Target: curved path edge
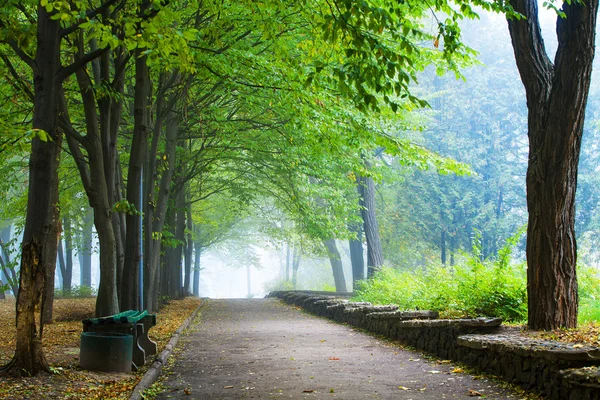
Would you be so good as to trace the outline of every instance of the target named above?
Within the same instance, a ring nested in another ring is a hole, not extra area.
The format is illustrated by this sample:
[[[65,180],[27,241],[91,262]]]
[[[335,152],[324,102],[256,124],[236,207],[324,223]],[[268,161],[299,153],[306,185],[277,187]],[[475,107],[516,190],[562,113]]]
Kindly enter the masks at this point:
[[[178,342],[183,331],[189,327],[191,323],[196,317],[201,309],[206,303],[205,298],[202,302],[192,313],[179,327],[175,332],[161,353],[157,355],[152,365],[135,387],[129,400],[144,400],[143,392],[151,386],[157,380],[161,373],[163,367],[172,353]]]

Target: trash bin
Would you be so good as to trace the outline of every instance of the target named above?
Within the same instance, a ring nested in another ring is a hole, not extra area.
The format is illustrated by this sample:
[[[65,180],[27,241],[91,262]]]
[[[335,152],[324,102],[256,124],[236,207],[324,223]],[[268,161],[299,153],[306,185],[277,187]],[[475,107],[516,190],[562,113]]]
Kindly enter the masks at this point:
[[[80,350],[80,365],[83,369],[110,372],[126,372],[128,373],[132,371],[132,360],[133,336],[127,334],[100,332],[83,332],[81,335]]]

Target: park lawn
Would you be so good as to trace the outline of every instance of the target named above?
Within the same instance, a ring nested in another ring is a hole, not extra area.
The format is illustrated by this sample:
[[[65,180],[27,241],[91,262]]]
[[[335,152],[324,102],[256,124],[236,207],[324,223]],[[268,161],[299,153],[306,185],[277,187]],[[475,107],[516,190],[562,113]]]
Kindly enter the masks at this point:
[[[132,374],[95,372],[82,370],[79,366],[79,338],[82,331],[82,319],[93,317],[95,305],[95,298],[79,298],[75,299],[56,299],[54,305],[54,323],[44,326],[43,343],[46,356],[51,366],[53,374],[41,374],[40,376],[20,379],[0,378],[0,399],[96,399],[128,399],[135,386],[152,363],[148,362],[140,371]],[[157,325],[151,329],[149,335],[158,345],[158,353],[162,351],[175,331],[201,303],[201,299],[189,297],[183,300],[170,301],[168,305],[164,306],[157,315]],[[5,364],[11,360],[15,346],[15,298],[0,301],[0,363]]]

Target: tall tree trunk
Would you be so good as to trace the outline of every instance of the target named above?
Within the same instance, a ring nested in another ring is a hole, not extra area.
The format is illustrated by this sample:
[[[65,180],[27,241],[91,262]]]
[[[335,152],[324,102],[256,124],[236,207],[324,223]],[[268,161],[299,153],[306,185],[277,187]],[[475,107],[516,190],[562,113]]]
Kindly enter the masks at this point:
[[[298,271],[300,266],[301,258],[301,253],[298,247],[294,247],[293,259],[292,268],[292,285],[294,290],[298,289],[297,288],[297,279]]]
[[[175,238],[178,244],[173,253],[173,258],[171,267],[174,267],[173,284],[173,291],[174,299],[179,299],[183,298],[183,281],[182,277],[183,267],[183,252],[185,240],[186,216],[185,193],[185,184],[181,182],[177,183],[178,189],[176,193],[176,200],[175,204],[176,210],[176,219]]]
[[[73,260],[72,230],[70,218],[66,217],[63,220],[63,226],[64,238],[63,242],[65,246],[65,256],[64,271],[62,271],[62,288],[66,293],[70,293],[72,286]]]
[[[375,272],[379,270],[384,263],[383,254],[379,233],[378,223],[376,218],[375,197],[375,188],[373,179],[370,177],[360,177],[358,180],[358,188],[361,199],[361,212],[366,240],[367,246],[367,277],[371,278]]]
[[[441,242],[441,264],[445,266],[447,262],[446,245],[447,241],[446,237],[447,235],[444,226],[442,226],[440,242]]]
[[[161,236],[165,225],[167,207],[170,195],[172,179],[174,173],[176,160],[176,149],[178,130],[178,120],[174,113],[170,112],[166,126],[166,138],[165,151],[162,159],[166,165],[161,177],[159,185],[159,191],[156,200],[156,206],[153,212],[154,217],[152,221],[146,221],[146,223],[151,222],[151,230],[152,234],[146,236],[150,243],[147,242],[144,274],[146,278],[144,289],[145,308],[153,312],[158,310],[158,298],[160,275]]]
[[[88,287],[91,288],[92,270],[92,262],[93,236],[93,211],[90,207],[83,217],[83,225],[81,233],[81,247],[78,251],[80,267],[80,286]]]
[[[43,6],[38,6],[37,47],[34,60],[28,60],[33,70],[34,95],[33,128],[46,133],[50,140],[43,141],[37,135],[32,141],[29,165],[28,198],[25,227],[23,237],[19,290],[16,306],[16,349],[14,359],[2,370],[13,375],[35,375],[41,371],[50,371],[44,354],[41,343],[43,328],[42,315],[37,323],[35,310],[45,310],[46,286],[53,283],[56,260],[59,228],[58,188],[58,170],[62,138],[58,131],[58,98],[62,82],[58,74],[61,68],[60,59],[60,21],[53,19]]]
[[[147,57],[137,54],[136,61],[134,107],[134,129],[128,173],[127,184],[127,201],[139,211],[142,209],[141,198],[142,190],[141,183],[144,160],[147,149],[149,126],[149,109],[151,85],[149,70],[147,63]],[[122,309],[140,309],[139,299],[140,293],[139,280],[141,255],[141,215],[137,213],[128,213],[126,217],[126,228],[125,259],[123,268],[122,285],[120,295],[120,302]]]
[[[354,224],[349,226],[349,230],[355,234],[357,238],[350,239],[349,242],[350,255],[352,267],[352,275],[353,287],[356,282],[364,279],[364,258],[363,243],[362,239],[363,235],[361,224]]]
[[[124,96],[125,74],[127,59],[122,48],[117,48],[113,53],[114,70],[118,72],[114,77],[111,87],[118,96],[105,96],[99,99],[100,122],[106,181],[109,204],[114,205],[122,199],[122,176],[120,168],[120,161],[117,155],[117,139],[120,127]],[[126,233],[125,218],[123,214],[113,212],[111,216],[115,240],[117,283],[117,288],[121,288],[123,273],[125,253],[125,243]],[[108,83],[110,79],[110,64],[108,56],[101,58],[101,81]]]
[[[200,242],[196,241],[194,244],[194,251],[195,255],[194,264],[193,292],[193,296],[199,297],[200,276],[201,266],[201,255],[203,250]]]
[[[291,257],[291,251],[289,243],[286,243],[286,256],[285,275],[285,281],[288,282],[290,281],[290,277]]]
[[[328,251],[328,255],[332,269],[336,290],[338,292],[345,292],[347,291],[343,268],[341,257],[336,244],[335,239],[330,239],[323,242]]]
[[[529,217],[527,234],[528,292],[528,324],[531,329],[552,329],[560,327],[576,327],[578,307],[578,288],[576,274],[576,238],[574,229],[575,201],[579,156],[593,61],[598,0],[584,2],[564,2],[562,8],[566,17],[558,18],[556,28],[558,40],[558,46],[554,66],[547,55],[541,33],[538,17],[537,0],[510,0],[511,4],[515,10],[526,17],[520,20],[509,20],[508,24],[517,64],[526,91],[528,110],[529,159],[527,174],[527,202]]]
[[[165,254],[165,261],[163,265],[164,270],[163,275],[164,278],[161,293],[167,296],[171,299],[177,299],[178,276],[181,272],[181,268],[178,264],[177,247],[167,246],[164,252]],[[173,201],[167,213],[166,227],[172,232],[177,230],[177,211],[174,203],[177,201]],[[176,239],[176,233],[174,233],[172,239]]]
[[[184,272],[185,276],[183,288],[183,293],[184,297],[191,296],[191,282],[192,264],[193,242],[192,233],[193,229],[192,214],[192,205],[187,203],[186,208],[186,224],[187,222],[185,245],[185,267]]]
[[[64,255],[63,246],[64,244],[62,238],[61,239],[58,244],[57,263],[57,267],[58,265],[57,271],[58,279],[59,277],[60,286],[64,293],[64,276],[66,272],[65,258]]]
[[[109,198],[109,191],[106,178],[105,158],[103,152],[103,140],[99,127],[99,120],[93,88],[93,84],[85,70],[83,68],[75,72],[84,109],[87,135],[83,138],[71,124],[67,106],[63,100],[62,120],[69,145],[79,171],[90,205],[93,210],[94,225],[98,235],[100,258],[100,279],[96,304],[96,317],[104,316],[118,313],[117,280],[116,240],[113,227],[112,208]],[[80,142],[87,151],[87,163],[81,151]],[[83,56],[83,44],[79,42],[79,57]]]

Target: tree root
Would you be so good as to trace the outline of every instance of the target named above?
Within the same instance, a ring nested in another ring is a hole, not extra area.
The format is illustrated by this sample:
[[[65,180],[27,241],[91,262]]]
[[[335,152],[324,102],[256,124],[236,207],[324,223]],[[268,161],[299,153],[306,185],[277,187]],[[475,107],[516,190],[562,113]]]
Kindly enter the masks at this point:
[[[18,363],[16,355],[6,365],[0,366],[0,377],[6,377],[17,378],[28,377],[36,375],[40,372],[44,372],[51,373],[50,367],[45,360],[37,365],[38,368],[32,371],[28,371],[28,370]]]
[[[22,377],[22,372],[20,368],[18,368],[17,364],[16,359],[14,356],[9,363],[0,367],[0,376],[4,376],[9,377],[18,378]]]

